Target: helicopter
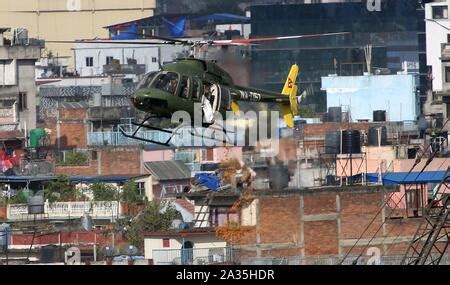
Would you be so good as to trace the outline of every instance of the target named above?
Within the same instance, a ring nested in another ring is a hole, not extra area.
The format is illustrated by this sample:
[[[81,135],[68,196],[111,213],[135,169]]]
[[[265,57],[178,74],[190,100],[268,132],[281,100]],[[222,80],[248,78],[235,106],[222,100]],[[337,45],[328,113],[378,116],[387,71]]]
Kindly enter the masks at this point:
[[[195,117],[196,106],[200,106],[202,118],[199,123],[192,119],[189,127],[211,127],[216,125],[215,114],[219,113],[225,119],[228,111],[237,115],[241,113],[240,103],[248,101],[252,104],[267,103],[274,103],[279,106],[284,121],[289,128],[294,128],[294,116],[299,115],[299,105],[304,97],[304,93],[298,96],[297,78],[299,73],[299,67],[296,63],[292,65],[283,88],[280,93],[235,84],[230,74],[213,61],[200,59],[194,57],[196,50],[205,46],[251,46],[255,42],[284,40],[348,34],[348,32],[277,37],[223,40],[201,40],[197,41],[174,39],[156,36],[148,36],[152,39],[157,39],[161,42],[135,41],[84,40],[76,42],[91,43],[132,44],[161,44],[190,46],[191,56],[176,59],[175,62],[161,65],[159,70],[146,73],[138,84],[135,92],[130,99],[135,108],[146,113],[146,117],[141,122],[133,124],[137,127],[131,134],[121,130],[122,136],[158,145],[169,146],[172,139],[179,129],[187,126],[184,122],[172,130],[160,128],[147,123],[153,118],[171,118],[174,113],[181,111],[187,112],[191,117]],[[142,128],[170,134],[169,139],[164,142],[137,136]],[[225,134],[230,131],[222,126],[218,126]],[[62,43],[68,43],[68,41],[52,41]],[[194,136],[202,136],[196,133],[190,133]]]

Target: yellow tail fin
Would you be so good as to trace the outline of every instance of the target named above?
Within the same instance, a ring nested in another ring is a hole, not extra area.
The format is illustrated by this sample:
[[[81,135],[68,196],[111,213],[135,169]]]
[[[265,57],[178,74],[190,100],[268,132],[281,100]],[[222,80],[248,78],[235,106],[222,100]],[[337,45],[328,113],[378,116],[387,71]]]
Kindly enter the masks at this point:
[[[289,128],[294,128],[294,116],[297,116],[299,114],[298,109],[297,99],[296,97],[298,89],[296,82],[299,71],[298,65],[294,64],[292,66],[282,92],[283,95],[289,96],[290,100],[290,104],[283,104],[281,109],[282,109],[283,116],[286,123]]]

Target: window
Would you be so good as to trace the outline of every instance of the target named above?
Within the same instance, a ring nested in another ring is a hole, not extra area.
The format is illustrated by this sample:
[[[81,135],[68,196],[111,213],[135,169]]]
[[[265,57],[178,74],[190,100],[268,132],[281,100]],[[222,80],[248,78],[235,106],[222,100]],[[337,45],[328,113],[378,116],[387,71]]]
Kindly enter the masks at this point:
[[[92,151],[92,160],[95,161],[98,159],[98,155],[97,151]]]
[[[435,19],[448,19],[448,6],[446,5],[444,6],[433,6],[432,9],[432,18]]]
[[[20,92],[22,93],[19,93],[19,100],[18,105],[19,111],[23,111],[27,109],[27,95],[28,94]]]
[[[189,96],[189,87],[188,78],[183,76],[181,82],[181,91],[180,96],[183,98],[188,98]]]
[[[137,184],[138,193],[141,197],[142,196],[145,194],[145,182],[140,182],[138,183]]]
[[[163,248],[170,248],[170,239],[163,239]]]
[[[193,80],[193,89],[192,93],[193,95],[193,99],[194,99],[198,100],[200,97],[200,84],[198,80]]]
[[[106,65],[109,65],[113,63],[114,57],[111,56],[107,56],[106,59]]]
[[[237,212],[233,211],[228,207],[215,207],[210,209],[210,218],[211,226],[215,226],[214,227],[227,225],[229,223],[239,223],[239,215]]]
[[[149,88],[152,81],[157,73],[158,72],[152,72],[148,74],[144,76],[144,77],[140,82],[137,87],[137,89]]]
[[[86,57],[86,67],[93,67],[93,57]]]
[[[445,69],[445,79],[447,83],[450,83],[450,66],[446,66]]]
[[[158,89],[163,90],[172,94],[176,94],[175,93],[177,89],[179,77],[178,74],[171,72],[167,72],[169,73],[164,73],[160,74],[156,80],[152,83],[151,87]]]
[[[157,58],[156,57],[152,57],[152,62],[155,63],[157,62]]]
[[[450,34],[448,34],[447,37],[447,43],[450,43]]]

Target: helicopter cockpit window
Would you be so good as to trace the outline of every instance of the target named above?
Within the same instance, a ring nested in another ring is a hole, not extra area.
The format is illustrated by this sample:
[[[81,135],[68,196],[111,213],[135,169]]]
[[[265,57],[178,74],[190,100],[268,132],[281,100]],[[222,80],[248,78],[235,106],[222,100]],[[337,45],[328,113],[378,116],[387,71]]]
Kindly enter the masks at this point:
[[[170,93],[173,94],[176,92],[179,80],[179,75],[176,73],[171,72],[167,73],[164,73],[160,74],[152,84],[151,88],[159,89]]]
[[[137,89],[149,88],[151,83],[155,76],[158,72],[151,72],[144,76],[144,77],[139,83],[137,87]]]
[[[189,87],[188,78],[184,76],[183,76],[181,80],[181,92],[180,96],[183,98],[189,98]]]
[[[200,85],[199,81],[194,79],[193,82],[193,89],[192,93],[193,99],[194,99],[198,100],[200,97]]]

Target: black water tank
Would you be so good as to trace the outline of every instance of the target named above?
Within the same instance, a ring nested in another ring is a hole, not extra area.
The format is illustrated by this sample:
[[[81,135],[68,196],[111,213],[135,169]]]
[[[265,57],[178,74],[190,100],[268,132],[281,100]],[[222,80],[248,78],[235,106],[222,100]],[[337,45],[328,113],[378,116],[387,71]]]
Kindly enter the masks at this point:
[[[328,110],[328,122],[342,122],[342,108],[340,107],[329,107]]]
[[[369,146],[382,146],[387,145],[387,131],[386,127],[382,126],[384,127],[376,128],[375,127],[369,128],[368,135],[368,142]]]
[[[269,166],[268,170],[269,174],[270,184],[271,190],[282,190],[288,187],[288,186],[290,179],[288,168],[281,165],[272,165],[274,166]]]
[[[47,245],[49,246],[45,246],[41,247],[39,259],[40,263],[55,263],[62,262],[62,250],[63,249],[58,246],[54,245]]]
[[[361,153],[361,136],[360,132],[355,130],[353,131],[348,130],[342,132],[342,153],[345,154],[352,154]]]
[[[294,128],[293,135],[295,140],[303,140],[304,138],[304,127],[307,122],[304,120],[296,120],[298,121],[294,121]]]
[[[376,122],[385,122],[386,120],[386,111],[384,110],[375,110],[377,111],[373,111],[373,121]]]
[[[28,214],[43,214],[44,212],[44,196],[40,195],[35,195],[37,196],[30,197],[28,201]]]
[[[330,132],[326,133],[325,138],[325,153],[328,154],[338,154],[340,153],[341,145],[341,133],[340,131],[336,131],[334,132]]]

